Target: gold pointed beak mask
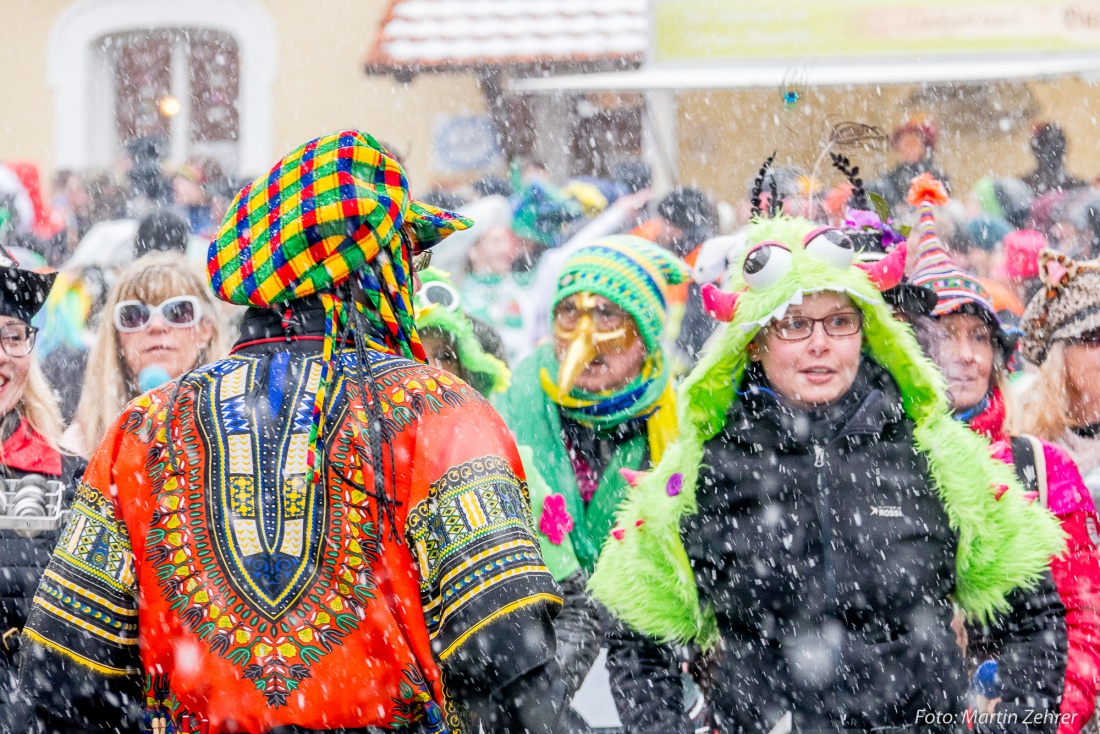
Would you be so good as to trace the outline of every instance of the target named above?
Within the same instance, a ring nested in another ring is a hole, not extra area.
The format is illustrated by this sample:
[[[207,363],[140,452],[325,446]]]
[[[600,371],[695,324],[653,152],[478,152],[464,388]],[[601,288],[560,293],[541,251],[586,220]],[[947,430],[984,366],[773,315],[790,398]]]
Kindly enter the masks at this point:
[[[568,347],[564,356],[560,361],[557,384],[560,395],[568,395],[578,379],[588,366],[600,355],[608,355],[625,349],[641,338],[633,319],[619,307],[602,305],[592,293],[580,292],[572,299],[561,304],[555,313],[554,334],[559,343],[567,341]]]

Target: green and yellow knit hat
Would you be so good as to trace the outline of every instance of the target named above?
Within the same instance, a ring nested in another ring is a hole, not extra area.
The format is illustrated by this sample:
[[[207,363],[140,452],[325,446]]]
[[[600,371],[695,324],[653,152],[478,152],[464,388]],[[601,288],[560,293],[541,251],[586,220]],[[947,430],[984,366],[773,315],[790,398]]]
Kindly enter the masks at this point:
[[[659,344],[667,313],[667,294],[669,286],[679,285],[688,279],[690,272],[686,265],[672,253],[649,241],[633,235],[615,235],[599,239],[576,250],[564,263],[552,305],[552,312],[560,301],[576,293],[587,292],[602,296],[621,307],[632,316],[649,351],[653,352]]]

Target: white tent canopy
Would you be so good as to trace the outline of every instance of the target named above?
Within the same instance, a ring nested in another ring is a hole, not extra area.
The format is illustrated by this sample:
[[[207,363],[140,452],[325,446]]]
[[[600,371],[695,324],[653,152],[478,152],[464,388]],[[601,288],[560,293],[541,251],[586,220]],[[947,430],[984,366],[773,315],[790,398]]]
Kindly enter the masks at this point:
[[[942,58],[925,60],[863,59],[856,61],[793,61],[789,64],[769,63],[749,63],[734,65],[686,65],[651,67],[631,71],[517,79],[511,80],[511,91],[519,93],[595,92],[600,91],[681,91],[702,89],[778,87],[796,80],[800,86],[861,86],[866,85],[988,81],[1048,77],[1076,74],[1100,76],[1100,54],[1081,55]]]

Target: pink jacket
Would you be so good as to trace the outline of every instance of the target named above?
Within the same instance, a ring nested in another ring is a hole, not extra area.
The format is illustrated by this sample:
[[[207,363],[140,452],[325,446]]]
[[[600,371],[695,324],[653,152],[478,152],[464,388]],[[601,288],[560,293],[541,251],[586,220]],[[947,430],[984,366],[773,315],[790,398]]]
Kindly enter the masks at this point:
[[[1069,721],[1059,724],[1058,734],[1077,734],[1092,716],[1100,685],[1100,552],[1096,549],[1100,537],[1100,522],[1092,499],[1081,478],[1076,466],[1066,452],[1051,444],[1042,442],[1048,485],[1048,507],[1061,521],[1067,536],[1067,552],[1051,561],[1052,575],[1066,610],[1066,624],[1069,647],[1061,714],[1072,714]]]
[[[1060,711],[1067,719],[1059,725],[1058,734],[1077,734],[1092,716],[1100,685],[1100,549],[1100,521],[1092,498],[1082,479],[1077,467],[1067,452],[1055,445],[1040,441],[1047,485],[1047,507],[1060,519],[1067,538],[1067,552],[1051,561],[1052,575],[1066,610],[1068,653],[1065,683]],[[1013,462],[1011,446],[1003,428],[1004,412],[999,393],[995,393],[990,408],[971,422],[971,427],[991,437],[995,457],[1009,463]]]

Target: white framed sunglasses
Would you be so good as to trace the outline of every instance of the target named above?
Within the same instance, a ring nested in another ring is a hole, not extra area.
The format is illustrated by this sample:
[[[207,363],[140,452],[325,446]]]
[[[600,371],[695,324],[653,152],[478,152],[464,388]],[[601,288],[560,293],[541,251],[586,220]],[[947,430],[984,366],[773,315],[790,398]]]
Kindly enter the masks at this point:
[[[113,313],[115,327],[122,332],[138,332],[147,328],[156,314],[164,323],[174,328],[187,328],[195,325],[201,317],[201,303],[196,296],[185,295],[170,298],[153,307],[139,300],[128,300],[117,303]]]
[[[460,297],[456,289],[448,283],[437,281],[429,281],[422,284],[420,289],[416,294],[416,299],[422,307],[435,306],[451,311],[458,309],[460,302]]]

